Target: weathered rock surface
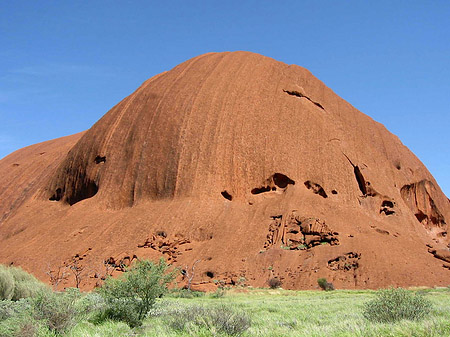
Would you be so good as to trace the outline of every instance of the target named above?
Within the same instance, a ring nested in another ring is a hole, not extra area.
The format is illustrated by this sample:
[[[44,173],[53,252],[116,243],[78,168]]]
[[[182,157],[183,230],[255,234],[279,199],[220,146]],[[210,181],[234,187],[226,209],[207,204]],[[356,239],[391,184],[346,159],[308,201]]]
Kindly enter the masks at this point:
[[[450,218],[450,203],[426,168],[393,134],[343,100],[305,69],[248,52],[203,54],[150,79],[107,113],[86,132],[20,149],[0,161],[0,262],[20,265],[48,282],[45,272],[75,260],[87,267],[82,286],[90,288],[108,273],[118,273],[136,258],[165,258],[185,271],[183,283],[193,274],[191,285],[211,289],[221,284],[267,286],[267,280],[277,276],[286,288],[316,288],[318,277],[325,277],[338,288],[373,288],[389,286],[448,285],[450,270],[442,264],[448,260],[448,222]],[[438,255],[427,252],[431,245]],[[72,276],[65,285],[75,284]]]

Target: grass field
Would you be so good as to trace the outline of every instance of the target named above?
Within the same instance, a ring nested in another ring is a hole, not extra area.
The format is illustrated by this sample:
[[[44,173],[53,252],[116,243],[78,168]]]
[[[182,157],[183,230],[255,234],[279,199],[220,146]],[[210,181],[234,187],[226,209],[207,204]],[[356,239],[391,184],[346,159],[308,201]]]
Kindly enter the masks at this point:
[[[216,298],[207,295],[193,298],[176,298],[168,296],[161,299],[141,328],[130,329],[126,324],[108,321],[96,326],[86,320],[79,323],[69,332],[67,336],[162,336],[229,336],[217,331],[213,327],[189,325],[183,330],[174,329],[173,326],[183,322],[183,313],[196,311],[199,307],[208,309],[230,307],[239,312],[244,313],[251,321],[250,327],[240,336],[268,336],[272,337],[289,336],[357,336],[365,337],[376,336],[450,336],[450,288],[420,290],[433,304],[433,310],[430,316],[421,321],[402,321],[392,324],[371,323],[362,316],[363,304],[374,297],[374,291],[353,291],[339,290],[327,292],[321,291],[294,291],[261,289],[241,290],[237,289],[229,291],[222,297]]]

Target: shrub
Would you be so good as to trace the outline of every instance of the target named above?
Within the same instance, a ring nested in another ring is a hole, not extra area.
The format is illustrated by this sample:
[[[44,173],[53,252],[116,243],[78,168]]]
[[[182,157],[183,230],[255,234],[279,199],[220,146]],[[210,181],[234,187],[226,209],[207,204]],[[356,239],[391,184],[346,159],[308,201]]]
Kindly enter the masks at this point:
[[[18,301],[6,300],[0,301],[0,336],[5,337],[32,337],[36,335],[39,323],[32,319],[31,311],[32,312],[30,300],[28,299],[22,299]]]
[[[33,337],[37,336],[37,333],[39,326],[38,322],[35,321],[26,316],[15,316],[5,320],[0,321],[0,336],[5,337]]]
[[[330,291],[335,290],[335,288],[333,284],[329,282],[324,278],[319,278],[317,281],[320,288],[326,291]]]
[[[4,300],[0,301],[0,321],[2,321],[8,319],[12,317],[21,315],[25,313],[30,313],[31,311],[31,305],[30,300],[26,299],[22,299],[18,301],[16,301]]]
[[[268,284],[271,289],[273,289],[280,288],[282,284],[281,280],[280,280],[277,278],[272,278],[268,280]]]
[[[139,319],[139,312],[136,308],[136,305],[133,304],[131,300],[123,299],[110,299],[102,309],[98,311],[90,321],[95,324],[101,324],[105,321],[109,320],[126,322],[130,327],[136,327],[142,325],[142,319],[144,318]]]
[[[100,295],[105,299],[106,305],[104,309],[95,319],[96,323],[107,319],[117,320],[126,322],[131,328],[142,324],[142,320],[153,306],[158,298],[167,292],[167,285],[174,279],[175,271],[169,272],[168,266],[162,258],[158,264],[145,260],[138,261],[133,267],[125,272],[120,279],[108,278],[99,290]]]
[[[41,283],[40,285],[40,281],[34,280],[25,280],[21,282],[15,282],[14,294],[12,298],[12,300],[18,300],[22,298],[26,298],[35,296],[35,295],[47,287]]]
[[[71,328],[76,322],[80,312],[76,305],[80,296],[80,292],[70,289],[62,293],[52,292],[50,289],[42,290],[31,298],[21,299],[17,301],[5,300],[0,302],[0,336],[16,337],[37,336],[40,330],[49,332],[53,334],[62,334]]]
[[[214,307],[205,307],[196,305],[188,307],[175,311],[166,318],[167,323],[173,330],[184,331],[191,335],[195,335],[195,329],[207,329],[215,336],[217,332],[232,336],[241,336],[251,325],[251,320],[249,316],[242,312],[236,311],[229,307],[223,305]]]
[[[377,291],[374,299],[368,302],[364,305],[363,316],[370,321],[379,322],[395,322],[403,319],[410,320],[417,320],[421,319],[430,313],[432,306],[431,302],[422,295],[417,293],[415,294],[407,290],[400,288],[391,288]]]
[[[10,273],[8,269],[1,265],[0,266],[0,300],[9,300],[13,297],[15,284],[14,279]]]
[[[166,300],[162,299],[162,300],[156,302],[154,307],[151,308],[147,315],[147,317],[165,317],[175,312],[177,312],[182,304],[178,301],[170,300]]]
[[[218,287],[215,292],[209,294],[210,298],[215,298],[213,299],[221,298],[225,296],[225,291],[223,287]]]
[[[77,289],[71,288],[64,292],[42,291],[35,296],[31,301],[33,310],[32,313],[35,320],[42,321],[47,326],[49,330],[59,333],[63,333],[75,325],[77,317],[80,313],[76,305],[77,300],[80,298],[80,293]]]
[[[77,310],[84,315],[84,318],[88,318],[92,313],[96,313],[100,311],[105,307],[106,303],[105,299],[97,292],[92,292],[86,294],[79,299],[81,300],[76,301],[75,304]]]
[[[18,323],[16,326],[16,330],[12,336],[15,337],[34,337],[38,336],[39,324],[33,320],[29,320],[23,317],[18,321]]]
[[[39,292],[47,288],[47,286],[38,280],[32,275],[21,269],[22,268],[17,267],[0,265],[0,300],[12,300],[16,301],[22,298],[32,297]]]

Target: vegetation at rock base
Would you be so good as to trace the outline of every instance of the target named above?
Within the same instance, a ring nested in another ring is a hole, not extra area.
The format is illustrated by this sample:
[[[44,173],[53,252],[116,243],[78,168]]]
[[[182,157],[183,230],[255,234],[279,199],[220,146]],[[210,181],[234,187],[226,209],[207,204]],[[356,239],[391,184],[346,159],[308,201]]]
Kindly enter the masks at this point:
[[[16,301],[22,298],[30,297],[48,288],[47,286],[38,280],[32,275],[28,273],[19,267],[9,266],[0,265],[0,300],[11,300]]]
[[[251,326],[251,320],[249,315],[242,311],[238,311],[230,306],[222,305],[204,306],[196,304],[179,308],[164,317],[164,321],[175,331],[188,333],[191,335],[197,335],[198,332],[203,330],[220,333],[230,336],[240,336]]]
[[[48,337],[65,336],[73,337],[98,336],[160,336],[165,337],[198,336],[243,336],[291,337],[304,336],[357,336],[361,337],[390,336],[450,336],[450,288],[426,289],[415,291],[402,289],[368,290],[336,290],[332,292],[314,291],[292,291],[280,289],[255,289],[248,287],[237,287],[233,289],[221,289],[221,295],[191,292],[178,289],[167,291],[167,285],[172,273],[164,263],[152,263],[147,261],[142,264],[137,264],[115,281],[108,281],[105,289],[88,293],[80,293],[78,289],[68,289],[63,292],[55,292],[45,286],[39,291],[27,297],[16,300],[6,299],[0,301],[0,336]],[[147,302],[150,306],[140,308],[144,303],[137,291],[144,280],[154,280],[155,274],[165,276],[157,282],[153,282],[155,289]],[[125,302],[124,311],[118,311],[119,319],[105,314],[116,301],[120,310]],[[380,319],[376,314],[386,314],[390,319]],[[143,277],[138,277],[140,269],[147,270]],[[123,294],[126,289],[135,295]],[[131,296],[137,303],[129,304]],[[138,320],[140,312],[143,319]]]
[[[391,288],[389,289],[383,289],[377,292],[375,298],[364,305],[363,316],[371,321],[380,322],[394,322],[402,320],[419,320],[430,314],[433,304],[420,293],[413,293],[401,288]]]
[[[147,260],[140,260],[119,278],[108,278],[99,290],[99,294],[104,298],[106,304],[105,308],[101,311],[96,320],[99,322],[109,319],[125,322],[132,327],[141,325],[142,321],[149,311],[154,305],[157,299],[162,297],[167,291],[167,285],[175,278],[175,271],[168,272],[168,266],[162,258],[157,265],[152,262]]]
[[[69,289],[64,292],[54,292],[47,288],[36,293],[31,297],[23,298],[17,301],[11,300],[6,300],[0,301],[0,336],[37,336],[51,334],[61,335],[67,332],[81,320],[84,309],[81,305],[82,294],[76,289]]]
[[[271,289],[273,289],[280,288],[282,284],[281,280],[280,280],[277,278],[272,278],[268,280],[268,284]]]
[[[325,278],[319,278],[317,281],[320,288],[326,291],[330,291],[335,290],[334,285],[326,280]]]

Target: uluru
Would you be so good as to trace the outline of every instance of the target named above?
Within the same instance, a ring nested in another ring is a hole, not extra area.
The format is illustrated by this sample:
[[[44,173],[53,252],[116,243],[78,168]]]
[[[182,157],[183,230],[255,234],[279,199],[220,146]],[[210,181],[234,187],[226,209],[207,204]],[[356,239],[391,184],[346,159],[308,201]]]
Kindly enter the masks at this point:
[[[48,283],[48,271],[76,262],[87,272],[80,286],[91,290],[110,269],[117,275],[136,259],[161,257],[184,272],[177,280],[182,284],[188,282],[186,275],[194,276],[191,283],[199,289],[214,289],[218,284],[229,285],[243,284],[264,288],[270,278],[279,278],[286,289],[315,289],[319,278],[325,278],[341,289],[424,286],[447,286],[450,274],[448,223],[450,219],[450,202],[422,162],[381,124],[354,108],[303,67],[287,64],[251,52],[224,52],[201,55],[147,80],[133,93],[117,104],[87,131],[20,149],[0,161],[0,263],[20,266]],[[76,284],[72,274],[65,286]]]

